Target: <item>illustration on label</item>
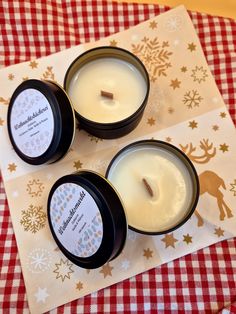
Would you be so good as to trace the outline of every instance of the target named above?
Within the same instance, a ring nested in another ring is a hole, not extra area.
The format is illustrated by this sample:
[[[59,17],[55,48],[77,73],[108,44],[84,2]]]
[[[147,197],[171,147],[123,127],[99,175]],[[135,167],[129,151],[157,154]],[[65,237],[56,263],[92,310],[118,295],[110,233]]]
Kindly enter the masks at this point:
[[[13,138],[17,146],[22,153],[30,157],[38,157],[45,153],[51,143],[53,137],[54,125],[54,120],[52,110],[50,105],[46,97],[39,91],[33,88],[29,88],[22,91],[16,98],[13,105],[11,113],[11,119],[10,124]]]
[[[53,228],[58,239],[65,248],[71,253],[79,257],[88,257],[96,253],[101,244],[103,236],[103,225],[101,215],[98,206],[90,194],[84,189],[78,185],[73,183],[65,183],[58,187],[55,191],[52,197],[50,207],[50,215]]]

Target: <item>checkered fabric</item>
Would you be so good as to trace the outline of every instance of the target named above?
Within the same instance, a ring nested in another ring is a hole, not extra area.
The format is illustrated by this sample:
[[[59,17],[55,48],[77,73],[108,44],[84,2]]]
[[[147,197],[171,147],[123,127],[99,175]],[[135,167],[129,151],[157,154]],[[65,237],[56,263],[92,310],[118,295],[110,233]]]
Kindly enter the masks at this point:
[[[171,313],[183,312],[188,313],[236,313],[236,239],[230,239],[191,254],[166,264],[70,303],[50,312],[52,313]],[[169,9],[166,7],[155,5],[127,4],[99,1],[95,1],[19,0],[0,0],[0,63],[2,67],[50,54],[83,42],[92,41],[130,27]],[[199,37],[209,65],[234,122],[236,125],[236,56],[235,52],[236,42],[236,21],[193,12],[189,12]],[[28,308],[24,282],[22,275],[15,237],[13,232],[10,215],[2,180],[0,176],[0,267],[1,271],[0,292],[0,307],[3,313],[28,313]]]

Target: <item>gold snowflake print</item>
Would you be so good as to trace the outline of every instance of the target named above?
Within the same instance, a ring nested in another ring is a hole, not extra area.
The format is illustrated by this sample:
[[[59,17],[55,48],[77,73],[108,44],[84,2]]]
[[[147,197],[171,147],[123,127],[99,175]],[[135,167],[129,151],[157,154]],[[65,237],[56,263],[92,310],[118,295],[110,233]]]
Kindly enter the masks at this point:
[[[12,73],[8,75],[8,79],[12,81],[12,79],[13,81],[15,77]]]
[[[173,53],[169,51],[166,47],[168,43],[167,41],[163,42],[160,42],[157,37],[151,39],[144,37],[140,44],[132,44],[132,52],[138,56],[144,63],[149,73],[151,82],[155,82],[158,76],[165,76],[167,75],[166,71],[170,66],[171,68],[170,57]]]
[[[193,129],[197,128],[198,124],[194,119],[193,121],[189,121],[189,127]]]
[[[170,137],[166,137],[165,141],[166,139],[166,142],[171,142],[172,140],[172,138]]]
[[[52,66],[48,66],[42,76],[42,79],[49,79],[55,81],[55,74],[53,72],[53,68]]]
[[[219,227],[220,228],[215,228],[215,230],[214,234],[215,234],[219,237],[224,236],[224,233],[225,231]]]
[[[76,285],[76,289],[80,291],[82,288],[83,290],[83,284],[80,280]]]
[[[8,105],[10,101],[10,98],[6,99],[2,97],[0,97],[0,103],[5,104],[3,105]]]
[[[61,258],[59,263],[56,263],[55,265],[56,267],[54,271],[52,272],[56,274],[56,279],[61,279],[62,282],[64,282],[66,278],[69,279],[70,279],[72,273],[74,273],[73,266],[73,264],[67,259],[65,259],[65,260]]]
[[[31,197],[34,197],[41,196],[44,188],[43,184],[38,178],[37,180],[33,179],[34,180],[30,180],[27,185],[27,189],[26,189],[28,193]]]
[[[88,138],[89,137],[91,142],[95,141],[93,142],[97,143],[100,141],[103,141],[103,139],[96,137],[92,135],[88,134]]]
[[[26,77],[22,77],[22,81],[26,81],[30,78],[27,76]]]
[[[169,246],[173,248],[175,248],[175,242],[179,241],[175,238],[174,239],[174,235],[172,232],[171,234],[167,234],[160,240],[163,241],[165,244],[165,248],[168,248]]]
[[[173,114],[175,110],[174,109],[173,107],[169,107],[168,109],[168,113],[171,114]]]
[[[147,124],[149,124],[151,126],[155,125],[156,120],[152,118],[149,118],[147,122]]]
[[[198,82],[199,83],[204,82],[206,81],[206,77],[208,77],[207,70],[204,70],[202,65],[201,67],[196,66],[195,69],[192,70],[192,74],[191,77],[193,77],[194,81],[194,82]]]
[[[194,107],[198,107],[201,102],[203,99],[200,95],[197,90],[189,90],[191,91],[187,91],[184,95],[184,97],[182,101],[189,109],[192,109]]]
[[[232,188],[231,187],[230,191],[233,192],[233,196],[236,196],[236,180],[235,178],[233,183],[230,183],[230,184]]]
[[[3,126],[4,122],[4,121],[0,116],[0,126]]]
[[[17,165],[14,163],[10,163],[12,164],[8,164],[8,168],[7,169],[11,172],[12,172],[16,171]]]
[[[220,146],[219,150],[220,150],[224,153],[228,151],[229,150],[229,146],[225,143],[224,144],[220,144]]]
[[[73,167],[77,168],[75,169],[77,170],[81,168],[82,168],[83,163],[81,162],[79,161],[81,160],[77,160],[76,162],[75,160]]]
[[[31,61],[29,64],[29,66],[33,69],[38,67],[38,63],[35,61]]]
[[[171,80],[171,82],[170,86],[175,90],[176,88],[180,88],[181,81],[180,81],[176,78],[175,80]]]
[[[25,231],[29,231],[33,233],[35,233],[45,227],[46,223],[46,214],[43,210],[42,206],[36,206],[30,205],[28,209],[22,211],[22,218],[20,222],[20,223],[24,228]]]
[[[212,128],[214,131],[218,131],[219,130],[219,126],[217,125],[213,125]]]
[[[183,243],[184,241],[187,245],[188,244],[192,243],[192,235],[191,237],[188,233],[187,235],[183,235]]]
[[[189,52],[192,52],[196,50],[196,46],[193,42],[188,44],[188,48],[187,49],[191,51]]]
[[[110,42],[110,46],[113,47],[117,47],[117,41],[115,40],[111,40]]]
[[[185,73],[186,71],[187,73],[187,67],[186,66],[182,66],[181,68],[181,72]]]
[[[148,248],[147,249],[143,249],[143,256],[147,259],[154,257],[153,256],[153,251]]]
[[[226,113],[225,112],[221,112],[220,115],[221,118],[225,118],[226,117]]]
[[[149,27],[152,29],[156,29],[157,27],[157,22],[156,21],[152,21],[149,23]]]

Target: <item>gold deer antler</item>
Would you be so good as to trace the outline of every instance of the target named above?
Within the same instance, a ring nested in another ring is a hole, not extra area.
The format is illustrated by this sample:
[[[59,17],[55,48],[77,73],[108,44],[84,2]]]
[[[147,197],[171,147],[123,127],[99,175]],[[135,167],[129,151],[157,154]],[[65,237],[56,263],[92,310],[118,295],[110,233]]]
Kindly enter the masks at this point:
[[[206,163],[212,158],[216,155],[216,149],[217,148],[213,147],[213,143],[209,144],[209,140],[207,139],[203,139],[200,143],[199,147],[203,150],[204,154],[202,155],[192,155],[193,152],[196,151],[196,147],[194,147],[192,143],[188,144],[184,146],[180,144],[180,147],[183,152],[189,157],[189,159],[197,163],[202,164]]]

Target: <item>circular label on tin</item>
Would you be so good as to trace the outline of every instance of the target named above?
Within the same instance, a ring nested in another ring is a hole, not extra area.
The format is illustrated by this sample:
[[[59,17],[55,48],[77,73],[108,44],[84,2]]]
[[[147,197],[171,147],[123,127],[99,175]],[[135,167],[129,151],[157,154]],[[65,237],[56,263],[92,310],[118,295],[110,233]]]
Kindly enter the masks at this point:
[[[50,104],[45,96],[39,91],[33,88],[29,88],[22,91],[16,98],[14,102],[12,107],[10,125],[12,136],[16,145],[21,152],[27,156],[32,157],[38,157],[45,153],[49,147],[51,143],[53,137],[54,129],[54,122],[53,113]]]
[[[89,257],[96,253],[102,243],[103,233],[103,227],[102,218],[98,207],[92,196],[87,191],[77,184],[71,183],[66,183],[61,185],[54,191],[50,204],[50,215],[52,226],[57,238],[67,251],[79,257]]]

